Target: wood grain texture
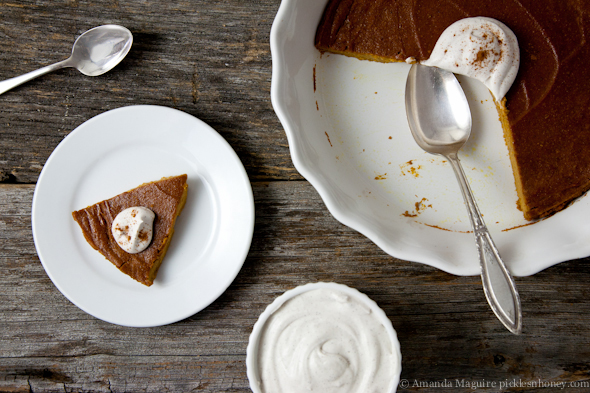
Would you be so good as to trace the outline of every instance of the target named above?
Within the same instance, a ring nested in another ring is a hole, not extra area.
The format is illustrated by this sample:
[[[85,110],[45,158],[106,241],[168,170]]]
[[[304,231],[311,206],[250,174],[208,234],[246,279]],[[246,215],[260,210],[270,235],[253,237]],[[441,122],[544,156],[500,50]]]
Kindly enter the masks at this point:
[[[51,152],[66,135],[85,121],[107,110],[123,106],[144,104],[170,106],[196,116],[216,129],[234,148],[245,165],[252,180],[302,179],[291,164],[286,137],[274,113],[270,100],[271,60],[269,41],[270,28],[279,5],[279,1],[175,1],[159,2],[137,0],[124,2],[38,1],[0,2],[0,79],[6,79],[64,59],[69,56],[74,39],[87,29],[103,24],[120,24],[130,29],[134,36],[134,44],[128,56],[113,71],[98,77],[87,77],[73,69],[60,70],[27,83],[0,96],[0,182],[34,183]]]
[[[0,1],[0,78],[4,79],[66,58],[76,36],[97,24],[118,23],[130,28],[136,40],[128,57],[112,71],[98,78],[88,78],[74,70],[62,70],[39,78],[0,96],[0,357],[0,392],[20,391],[25,392],[250,392],[246,375],[245,356],[249,334],[260,313],[281,293],[298,285],[318,281],[334,281],[357,288],[375,300],[386,312],[398,333],[403,355],[402,378],[408,381],[409,391],[430,392],[517,391],[590,392],[590,258],[566,262],[529,277],[516,279],[524,309],[523,335],[510,335],[492,314],[483,294],[479,277],[456,277],[427,266],[390,257],[363,236],[334,220],[315,191],[295,170],[290,160],[287,139],[270,103],[271,61],[268,36],[280,0],[154,1],[139,0],[94,2],[70,0]],[[233,146],[245,166],[254,189],[256,220],[253,242],[244,266],[230,288],[205,310],[178,323],[154,328],[124,328],[95,319],[69,302],[51,282],[37,256],[31,232],[31,204],[36,180],[49,155],[62,139],[83,122],[107,110],[135,104],[164,105],[180,109],[209,123]],[[571,382],[567,389],[514,387],[498,388],[501,382]],[[495,383],[495,387],[470,388],[469,383]],[[445,381],[452,381],[453,388],[435,387]]]
[[[30,209],[34,187],[30,185],[4,185],[0,187],[0,261],[4,273],[0,277],[0,391],[35,391],[160,392],[164,391],[249,392],[245,363],[245,351],[252,326],[266,306],[284,291],[308,282],[333,281],[353,286],[373,298],[384,310],[397,330],[403,353],[402,377],[414,384],[461,380],[469,382],[535,381],[587,383],[590,374],[590,309],[589,294],[590,266],[588,259],[563,263],[531,277],[517,279],[524,310],[524,327],[522,336],[513,336],[504,329],[489,310],[478,277],[456,277],[426,266],[389,257],[364,237],[334,220],[313,188],[306,182],[253,182],[257,219],[252,247],[243,268],[233,284],[218,300],[201,312],[175,324],[152,328],[130,328],[113,325],[93,318],[70,303],[51,283],[36,255],[31,235]],[[412,391],[434,391],[438,389],[410,387]],[[468,392],[474,389],[457,387],[451,391]],[[477,391],[499,391],[481,388]]]

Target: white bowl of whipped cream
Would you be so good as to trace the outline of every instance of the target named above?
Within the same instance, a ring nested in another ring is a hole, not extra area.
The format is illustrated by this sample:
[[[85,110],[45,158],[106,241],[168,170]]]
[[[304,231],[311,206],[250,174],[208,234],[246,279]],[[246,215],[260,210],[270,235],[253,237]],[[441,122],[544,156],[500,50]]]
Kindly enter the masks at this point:
[[[342,284],[319,282],[300,286],[286,292],[269,305],[255,324],[249,340],[246,360],[247,374],[253,393],[294,393],[311,392],[334,393],[363,392],[386,393],[396,392],[401,372],[401,355],[399,341],[390,320],[379,306],[367,296],[357,290]]]

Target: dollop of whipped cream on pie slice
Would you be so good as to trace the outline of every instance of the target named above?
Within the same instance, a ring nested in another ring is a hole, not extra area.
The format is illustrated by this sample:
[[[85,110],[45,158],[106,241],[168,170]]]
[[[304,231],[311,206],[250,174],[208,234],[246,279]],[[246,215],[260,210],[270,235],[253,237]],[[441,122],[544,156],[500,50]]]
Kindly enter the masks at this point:
[[[484,83],[492,93],[496,101],[501,101],[513,83],[518,71],[520,60],[520,55],[518,43],[516,36],[506,25],[499,21],[488,17],[473,17],[459,20],[448,27],[439,38],[429,59],[421,62],[422,65],[435,66],[459,74],[477,79]]]
[[[117,215],[112,224],[111,229],[113,236],[120,247],[128,253],[133,254],[138,253],[146,249],[151,242],[153,235],[153,224],[155,217],[154,212],[147,208],[143,207],[131,207],[122,211]]]

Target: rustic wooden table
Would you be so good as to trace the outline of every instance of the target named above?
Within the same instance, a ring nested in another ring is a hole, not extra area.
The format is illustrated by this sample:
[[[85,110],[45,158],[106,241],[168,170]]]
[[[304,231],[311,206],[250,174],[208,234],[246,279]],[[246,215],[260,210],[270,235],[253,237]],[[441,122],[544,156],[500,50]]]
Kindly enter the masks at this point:
[[[71,0],[18,0],[0,3],[0,80],[67,58],[75,37],[88,28],[107,23],[123,24],[134,33],[135,43],[127,58],[109,74],[89,79],[71,68],[48,74],[0,96],[0,356],[0,391],[62,392],[79,391],[105,392],[166,391],[249,392],[245,361],[246,347],[252,326],[266,306],[286,290],[307,282],[334,281],[352,286],[369,295],[386,311],[398,333],[403,355],[402,390],[423,391],[559,391],[563,382],[568,391],[590,391],[590,265],[588,258],[562,263],[535,275],[516,279],[523,305],[524,326],[522,336],[511,335],[493,316],[483,294],[479,277],[457,277],[420,264],[391,258],[360,234],[340,224],[329,213],[315,190],[300,176],[291,163],[286,136],[270,103],[271,67],[269,32],[280,0],[173,0],[162,2],[139,0],[94,2]],[[127,328],[103,322],[78,309],[57,290],[45,272],[36,253],[31,232],[31,203],[36,181],[47,158],[64,137],[83,122],[107,110],[140,103],[175,107],[207,122],[231,144],[246,167],[254,192],[256,220],[253,243],[243,268],[229,289],[204,311],[172,325],[150,328]]]

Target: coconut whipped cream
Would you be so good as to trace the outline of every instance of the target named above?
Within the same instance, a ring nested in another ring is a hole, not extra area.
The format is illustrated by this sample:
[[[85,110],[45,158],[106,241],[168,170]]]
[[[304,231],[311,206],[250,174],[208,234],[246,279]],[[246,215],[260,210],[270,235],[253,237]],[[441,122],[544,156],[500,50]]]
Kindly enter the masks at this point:
[[[292,393],[311,392],[334,393],[356,392],[385,393],[392,391],[396,373],[399,373],[397,353],[385,327],[368,306],[343,292],[324,288],[304,292],[288,300],[268,318],[262,330],[259,343],[258,366],[261,391],[267,393]]]
[[[122,211],[117,215],[112,224],[111,230],[114,237],[119,246],[125,251],[132,254],[138,253],[146,249],[149,245],[152,239],[153,233],[153,224],[155,217],[154,212],[147,208],[143,207],[131,207]]]
[[[520,56],[517,38],[514,34],[506,25],[499,21],[488,17],[474,17],[459,20],[448,27],[439,38],[429,59],[420,63],[424,65],[435,66],[459,74],[465,75],[479,80],[485,84],[499,103],[513,83],[519,68]]]

